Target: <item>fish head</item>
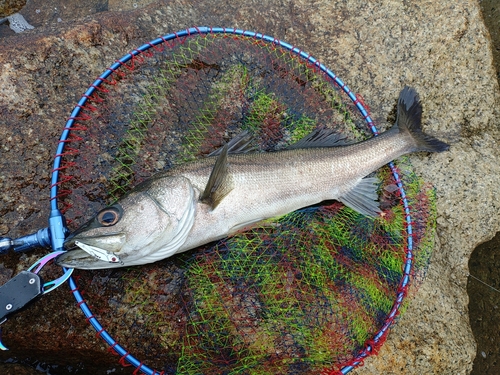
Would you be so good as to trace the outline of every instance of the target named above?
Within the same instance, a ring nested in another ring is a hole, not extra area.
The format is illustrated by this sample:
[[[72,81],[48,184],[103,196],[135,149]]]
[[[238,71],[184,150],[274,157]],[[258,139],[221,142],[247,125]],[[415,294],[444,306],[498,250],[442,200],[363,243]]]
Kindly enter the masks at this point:
[[[142,184],[116,203],[101,210],[94,217],[79,228],[66,239],[64,246],[68,251],[57,258],[56,263],[64,267],[87,269],[110,268],[150,263],[167,257],[174,254],[185,241],[194,221],[196,205],[195,192],[189,180],[183,177],[164,177],[150,180]]]

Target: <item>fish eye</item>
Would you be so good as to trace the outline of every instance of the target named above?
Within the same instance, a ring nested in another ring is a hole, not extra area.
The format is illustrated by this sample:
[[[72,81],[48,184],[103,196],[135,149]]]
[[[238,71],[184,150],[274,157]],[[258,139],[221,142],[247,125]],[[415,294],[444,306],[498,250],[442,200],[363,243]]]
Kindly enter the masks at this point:
[[[97,216],[97,220],[101,225],[106,227],[115,225],[120,219],[121,215],[120,211],[117,208],[113,207],[108,207],[99,212]]]

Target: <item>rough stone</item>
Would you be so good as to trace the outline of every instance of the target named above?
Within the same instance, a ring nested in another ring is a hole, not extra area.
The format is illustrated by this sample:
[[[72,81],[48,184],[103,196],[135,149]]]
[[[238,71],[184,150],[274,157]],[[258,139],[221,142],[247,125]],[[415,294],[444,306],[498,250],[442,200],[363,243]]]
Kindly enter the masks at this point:
[[[500,228],[499,192],[500,184],[498,108],[499,94],[489,42],[476,0],[458,0],[451,3],[420,0],[409,2],[382,0],[378,2],[285,0],[280,2],[265,1],[240,3],[208,0],[192,3],[178,0],[157,2],[123,12],[102,11],[77,18],[70,17],[71,2],[66,3],[68,19],[63,22],[37,22],[37,15],[47,11],[49,2],[32,2],[30,10],[22,13],[35,28],[17,36],[0,29],[0,109],[0,168],[1,172],[0,235],[16,237],[46,226],[49,210],[48,191],[52,158],[60,132],[72,108],[85,89],[107,66],[130,50],[158,36],[196,25],[222,26],[253,30],[277,37],[306,50],[330,68],[356,92],[361,93],[378,123],[383,126],[402,86],[408,84],[417,88],[424,104],[423,124],[426,130],[453,144],[449,152],[437,155],[412,155],[411,159],[417,173],[435,186],[437,194],[438,240],[426,278],[378,355],[365,361],[365,366],[354,371],[358,374],[468,374],[476,351],[468,319],[466,282],[468,258],[475,246],[491,238]],[[88,327],[67,291],[61,288],[2,326],[12,349],[10,355],[25,355],[28,348],[33,356],[66,365],[80,360],[86,351],[101,368],[109,368],[115,359],[106,353],[105,346]],[[2,258],[2,274],[17,273],[41,256],[41,252],[21,256],[10,254]]]
[[[109,0],[108,3],[108,10],[113,11],[119,11],[130,10],[144,7],[149,4],[155,2],[154,0],[143,0],[139,1],[131,0]]]
[[[0,370],[2,374],[7,375],[35,375],[39,373],[34,369],[28,366],[24,366],[19,364],[0,364]]]
[[[497,345],[500,340],[500,331],[496,329],[500,318],[500,279],[498,276],[498,270],[500,267],[500,253],[498,249],[500,245],[500,231],[493,239],[478,246],[472,254],[469,264],[471,276],[468,283],[468,294],[470,298],[469,309],[469,315],[472,329],[478,345],[477,355],[475,359],[472,374],[494,374],[500,372],[500,364],[498,360],[500,357],[500,347]]]
[[[27,0],[1,0],[0,3],[0,18],[9,16],[20,11],[26,4]]]

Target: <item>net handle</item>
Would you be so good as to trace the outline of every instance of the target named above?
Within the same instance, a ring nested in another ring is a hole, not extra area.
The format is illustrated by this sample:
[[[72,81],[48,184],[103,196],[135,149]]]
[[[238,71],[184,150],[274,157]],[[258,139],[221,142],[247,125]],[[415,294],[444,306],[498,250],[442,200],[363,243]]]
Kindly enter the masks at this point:
[[[67,231],[62,213],[58,208],[58,193],[61,183],[59,179],[59,172],[65,168],[62,164],[62,159],[65,154],[65,146],[75,122],[83,118],[82,110],[91,96],[99,89],[103,82],[108,83],[112,74],[117,72],[124,66],[130,69],[126,64],[150,49],[175,39],[181,39],[196,35],[219,34],[240,36],[252,38],[281,47],[300,57],[308,64],[312,65],[328,76],[353,102],[363,117],[368,127],[376,137],[379,133],[369,113],[362,100],[338,77],[324,65],[310,55],[300,49],[280,40],[260,33],[232,28],[208,27],[193,27],[152,40],[128,53],[118,60],[96,79],[83,95],[73,110],[65,125],[58,143],[53,165],[50,189],[50,198],[51,210],[49,218],[49,227],[53,252],[62,250]],[[365,345],[358,355],[339,370],[327,370],[321,373],[327,375],[346,374],[357,367],[363,365],[363,360],[369,356],[378,352],[398,314],[407,292],[413,262],[412,219],[408,200],[397,167],[391,162],[389,166],[399,189],[405,214],[407,238],[406,251],[403,275],[399,285],[396,299],[383,327]],[[101,337],[109,344],[111,349],[121,356],[120,363],[125,366],[127,362],[137,368],[134,373],[141,372],[148,375],[162,374],[151,369],[134,357],[116,342],[106,331],[92,313],[79,291],[75,280],[71,277],[69,281],[70,288],[79,306],[89,322],[97,332],[97,336]]]

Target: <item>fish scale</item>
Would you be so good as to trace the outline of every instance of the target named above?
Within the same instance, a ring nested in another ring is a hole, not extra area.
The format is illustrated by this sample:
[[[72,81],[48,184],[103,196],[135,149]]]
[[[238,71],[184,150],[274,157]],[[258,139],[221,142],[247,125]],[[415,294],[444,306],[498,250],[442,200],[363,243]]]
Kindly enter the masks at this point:
[[[270,153],[263,153],[248,155],[233,155],[228,158],[229,170],[234,188],[215,209],[205,208],[195,222],[191,237],[180,251],[202,245],[206,238],[201,241],[201,232],[207,233],[207,227],[210,227],[210,242],[224,237],[243,227],[270,217],[282,215],[325,200],[338,199],[354,187],[364,177],[405,152],[404,148],[410,149],[412,144],[397,141],[402,137],[395,132],[379,136],[362,143],[343,147],[301,149]],[[176,170],[169,173],[180,173],[189,179],[197,190],[201,192],[206,184],[214,161],[209,158],[187,166],[181,171]]]

